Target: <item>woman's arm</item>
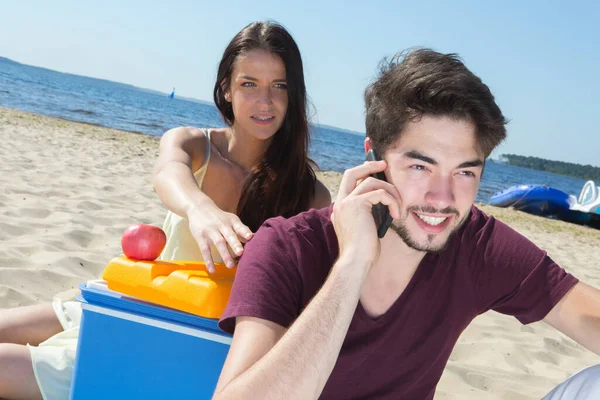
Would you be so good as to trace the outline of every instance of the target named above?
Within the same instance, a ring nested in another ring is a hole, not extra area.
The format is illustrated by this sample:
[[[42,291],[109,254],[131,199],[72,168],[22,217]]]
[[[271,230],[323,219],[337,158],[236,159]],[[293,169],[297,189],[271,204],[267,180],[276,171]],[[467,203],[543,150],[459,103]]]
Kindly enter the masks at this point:
[[[244,252],[240,240],[249,240],[253,235],[249,228],[243,224],[236,215],[222,210],[199,188],[194,176],[193,172],[199,169],[205,161],[206,147],[211,145],[201,130],[192,127],[172,129],[164,134],[160,144],[159,156],[153,172],[153,182],[154,188],[164,205],[174,213],[189,220],[190,231],[197,242],[208,270],[213,273],[214,267],[210,249],[211,244],[214,244],[228,267],[233,267],[235,263],[229,251],[228,245],[238,257]]]
[[[181,127],[167,131],[163,136],[160,142],[159,155],[153,171],[153,183],[154,189],[165,206],[174,213],[184,218],[188,218],[188,212],[191,208],[205,205],[217,207],[212,200],[199,189],[193,174],[205,162],[206,145],[210,145],[206,137],[200,129],[189,127]]]
[[[317,179],[315,186],[315,195],[311,203],[310,208],[314,208],[318,209],[326,207],[331,204],[331,194],[329,190],[322,182]]]

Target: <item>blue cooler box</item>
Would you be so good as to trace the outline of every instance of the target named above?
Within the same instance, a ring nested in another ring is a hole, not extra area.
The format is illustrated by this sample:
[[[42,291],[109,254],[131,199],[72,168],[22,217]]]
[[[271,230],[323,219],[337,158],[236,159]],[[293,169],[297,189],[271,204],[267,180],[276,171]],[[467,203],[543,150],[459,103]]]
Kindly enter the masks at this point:
[[[92,281],[80,286],[81,294],[77,299],[82,302],[82,317],[77,352],[70,398],[74,400],[117,399],[211,399],[231,342],[231,336],[222,332],[217,325],[217,320],[204,318],[128,297],[108,289],[103,281]]]

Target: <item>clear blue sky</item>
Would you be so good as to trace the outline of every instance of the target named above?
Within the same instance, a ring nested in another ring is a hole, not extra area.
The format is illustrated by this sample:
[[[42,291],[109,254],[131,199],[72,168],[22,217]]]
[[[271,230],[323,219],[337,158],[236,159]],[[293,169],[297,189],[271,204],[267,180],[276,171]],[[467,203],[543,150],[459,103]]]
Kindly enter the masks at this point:
[[[439,51],[459,53],[469,67],[489,85],[505,115],[510,119],[508,140],[498,151],[600,166],[600,130],[597,125],[600,111],[600,3],[592,1],[409,1],[240,1],[236,0],[188,1],[33,1],[2,1],[2,20],[0,24],[0,55],[25,63],[71,73],[103,78],[167,92],[176,86],[178,95],[210,100],[218,61],[226,45],[236,32],[253,20],[274,19],[288,28],[298,43],[304,59],[308,90],[316,112],[315,122],[364,132],[362,92],[374,76],[380,59],[408,47],[427,46]]]

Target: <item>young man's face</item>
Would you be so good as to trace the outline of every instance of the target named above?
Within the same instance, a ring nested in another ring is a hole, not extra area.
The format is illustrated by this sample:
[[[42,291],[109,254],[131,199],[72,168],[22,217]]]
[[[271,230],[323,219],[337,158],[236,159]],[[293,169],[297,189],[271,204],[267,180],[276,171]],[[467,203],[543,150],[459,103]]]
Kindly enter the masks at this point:
[[[406,125],[403,133],[396,143],[385,152],[384,158],[388,163],[387,178],[398,190],[402,199],[401,208],[401,218],[394,220],[391,228],[399,235],[409,247],[421,251],[435,252],[443,249],[452,233],[460,227],[468,215],[476,196],[483,168],[484,156],[477,145],[474,125],[468,121],[439,117],[424,116],[417,122],[411,122]]]

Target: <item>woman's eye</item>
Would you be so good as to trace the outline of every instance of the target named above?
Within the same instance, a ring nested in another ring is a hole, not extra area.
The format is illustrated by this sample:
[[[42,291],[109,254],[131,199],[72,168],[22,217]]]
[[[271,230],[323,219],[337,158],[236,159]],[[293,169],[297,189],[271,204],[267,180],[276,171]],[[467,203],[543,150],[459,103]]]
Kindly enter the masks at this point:
[[[425,166],[421,165],[414,165],[410,166],[411,169],[420,170],[424,170],[426,169]]]
[[[279,83],[275,85],[276,88],[284,90],[287,90],[287,84],[281,83]]]
[[[245,87],[251,87],[255,86],[255,83],[253,82],[245,82],[240,86]]]

